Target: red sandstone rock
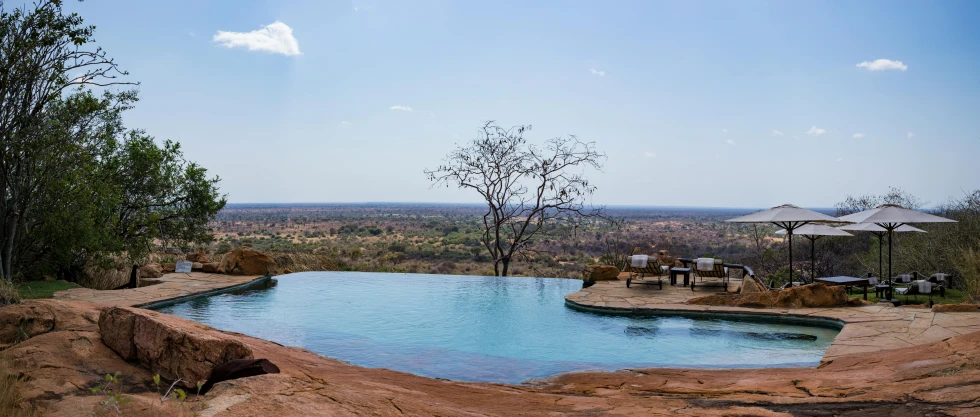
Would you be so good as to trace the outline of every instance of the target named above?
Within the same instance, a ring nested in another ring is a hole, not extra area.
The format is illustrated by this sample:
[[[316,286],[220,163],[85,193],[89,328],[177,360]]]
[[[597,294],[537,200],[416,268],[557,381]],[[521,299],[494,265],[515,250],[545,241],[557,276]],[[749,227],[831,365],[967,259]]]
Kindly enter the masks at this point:
[[[208,273],[222,273],[221,266],[221,262],[211,262],[207,263],[204,263],[201,268],[202,271]]]
[[[236,359],[252,358],[251,350],[235,338],[213,331],[201,324],[193,325],[188,322],[174,317],[146,310],[131,308],[107,307],[100,312],[99,329],[105,344],[127,361],[137,361],[141,366],[170,380],[181,378],[185,387],[195,387],[198,381],[204,381],[215,366]]]
[[[225,273],[231,275],[258,275],[275,274],[278,268],[271,256],[248,247],[240,247],[224,255],[220,268]]]
[[[199,248],[197,251],[187,254],[185,258],[186,261],[202,263],[206,263],[210,262],[209,256],[203,248]]]
[[[760,281],[756,277],[746,276],[743,280],[743,282],[739,289],[739,294],[744,294],[759,293],[768,291],[768,288]]]
[[[176,267],[176,263],[162,263],[161,266],[162,268],[164,273],[171,273],[175,272]]]
[[[620,273],[619,269],[615,266],[603,265],[586,265],[583,269],[583,279],[587,281],[617,280]]]
[[[162,277],[164,271],[163,266],[157,263],[150,263],[139,268],[139,276],[142,278],[158,278]]]
[[[192,265],[192,271],[202,271],[203,269],[203,264],[199,262],[193,262]]]

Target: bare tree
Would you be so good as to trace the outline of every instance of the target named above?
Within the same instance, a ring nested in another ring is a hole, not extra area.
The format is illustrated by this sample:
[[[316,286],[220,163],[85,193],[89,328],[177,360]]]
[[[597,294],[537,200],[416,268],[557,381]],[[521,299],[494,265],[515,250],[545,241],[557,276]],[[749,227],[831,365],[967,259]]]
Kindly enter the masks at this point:
[[[527,255],[535,238],[556,227],[559,222],[601,216],[602,208],[586,207],[586,201],[597,189],[583,176],[586,168],[600,169],[605,155],[596,151],[594,142],[583,142],[572,136],[549,139],[541,146],[529,145],[523,135],[531,126],[516,126],[506,130],[490,120],[479,131],[479,136],[466,147],[459,146],[445,158],[445,164],[433,170],[424,171],[433,186],[445,184],[476,191],[487,205],[487,210],[483,217],[484,230],[481,241],[493,259],[495,276],[507,276],[510,263],[517,256]]]

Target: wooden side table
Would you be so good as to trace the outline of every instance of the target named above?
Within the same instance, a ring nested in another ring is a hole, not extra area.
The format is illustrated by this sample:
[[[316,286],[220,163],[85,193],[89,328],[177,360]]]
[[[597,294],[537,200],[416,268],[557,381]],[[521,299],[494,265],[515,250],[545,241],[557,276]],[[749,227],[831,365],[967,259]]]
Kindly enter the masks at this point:
[[[691,268],[674,267],[670,269],[670,279],[671,285],[676,285],[678,275],[683,275],[684,279],[683,284],[685,287],[689,285],[690,278]]]

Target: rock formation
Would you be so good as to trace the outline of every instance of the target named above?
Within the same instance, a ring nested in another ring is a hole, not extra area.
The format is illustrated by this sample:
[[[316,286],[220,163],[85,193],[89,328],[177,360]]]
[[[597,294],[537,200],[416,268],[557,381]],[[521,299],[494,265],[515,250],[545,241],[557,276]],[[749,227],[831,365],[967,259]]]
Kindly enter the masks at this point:
[[[248,247],[240,247],[225,254],[221,262],[220,269],[223,273],[231,275],[260,275],[273,274],[277,273],[277,266],[272,257],[264,253],[260,252]]]
[[[150,263],[145,265],[139,269],[139,276],[142,278],[159,278],[163,276],[164,271],[163,266],[158,263]]]
[[[280,373],[280,369],[267,359],[238,359],[221,364],[214,368],[203,385],[200,390],[200,394],[206,394],[216,384],[225,381],[242,378],[267,374]]]
[[[186,261],[202,263],[206,263],[210,262],[209,257],[204,248],[199,248],[197,251],[187,254],[185,258]]]
[[[973,304],[937,304],[932,307],[932,312],[975,312],[980,311],[980,306]]]
[[[187,326],[186,322],[167,315],[135,308],[107,307],[101,311],[98,323],[103,342],[125,360],[137,362],[144,368],[169,380],[181,379],[186,388],[195,387],[198,381],[204,381],[216,366],[237,359],[252,358],[252,351],[236,338],[212,331],[203,325]]]
[[[618,268],[614,266],[604,265],[586,265],[583,269],[583,281],[590,281],[617,280],[620,272]]]
[[[221,266],[221,262],[211,262],[207,263],[204,263],[201,268],[202,271],[208,273],[222,273]]]
[[[843,286],[837,286],[829,287],[822,283],[816,283],[786,289],[740,294],[718,294],[696,298],[686,301],[690,304],[761,308],[777,307],[782,308],[827,307],[841,306],[846,305],[849,301]]]

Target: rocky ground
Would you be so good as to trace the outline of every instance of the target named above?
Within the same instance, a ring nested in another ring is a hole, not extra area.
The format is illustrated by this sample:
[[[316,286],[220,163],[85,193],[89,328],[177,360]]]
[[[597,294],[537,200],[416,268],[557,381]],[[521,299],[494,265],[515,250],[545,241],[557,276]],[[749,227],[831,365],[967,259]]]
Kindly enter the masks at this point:
[[[104,374],[120,372],[120,382],[116,390],[132,401],[122,406],[123,415],[140,416],[174,415],[229,416],[351,416],[497,416],[612,415],[877,416],[980,415],[980,333],[972,333],[914,347],[840,357],[813,369],[714,370],[664,369],[572,373],[522,386],[442,381],[387,370],[356,367],[309,352],[238,334],[220,332],[200,324],[144,310],[117,308],[115,314],[141,318],[108,326],[104,315],[100,334],[101,306],[77,301],[45,300],[0,308],[0,358],[9,370],[30,377],[21,384],[26,406],[37,407],[46,416],[82,416],[101,410],[100,401],[106,397],[92,394],[89,389],[104,383]],[[181,357],[209,358],[215,349],[223,353],[270,359],[282,372],[223,382],[201,398],[191,397],[181,408],[173,399],[162,404],[151,374],[168,369],[189,373]],[[130,363],[124,360],[117,351],[129,352]],[[167,357],[166,351],[184,352]]]

